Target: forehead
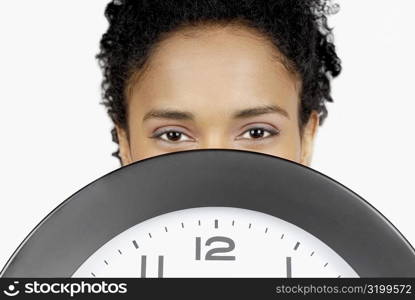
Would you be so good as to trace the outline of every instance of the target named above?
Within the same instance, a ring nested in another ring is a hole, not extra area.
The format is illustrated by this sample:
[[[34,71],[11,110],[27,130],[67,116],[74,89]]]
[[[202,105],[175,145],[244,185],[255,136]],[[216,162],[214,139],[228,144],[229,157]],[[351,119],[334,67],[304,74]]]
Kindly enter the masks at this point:
[[[218,105],[230,107],[240,107],[261,102],[268,104],[273,101],[278,101],[279,105],[284,104],[287,109],[296,109],[298,105],[298,95],[300,84],[296,74],[288,69],[283,56],[273,44],[267,39],[253,30],[238,26],[208,26],[200,28],[185,28],[171,34],[160,42],[150,56],[145,68],[137,73],[132,82],[128,96],[130,105],[139,105],[178,103],[194,108],[198,106],[202,109],[216,101]]]

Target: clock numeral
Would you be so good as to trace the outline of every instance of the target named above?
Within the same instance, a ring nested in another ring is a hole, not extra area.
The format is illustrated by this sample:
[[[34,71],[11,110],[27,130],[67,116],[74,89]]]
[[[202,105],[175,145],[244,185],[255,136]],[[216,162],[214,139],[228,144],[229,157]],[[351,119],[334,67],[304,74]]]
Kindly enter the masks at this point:
[[[290,257],[286,257],[286,270],[287,278],[292,278],[292,258]]]
[[[141,258],[141,278],[145,278],[146,277],[147,263],[147,257],[146,255],[142,255]],[[164,256],[158,256],[158,277],[161,278],[163,277],[164,265]]]
[[[226,243],[228,247],[216,247],[211,249],[207,251],[205,256],[205,260],[236,260],[235,256],[229,255],[217,255],[220,254],[227,253],[233,251],[235,248],[235,242],[230,238],[222,236],[216,236],[210,238],[206,241],[205,246],[210,246],[214,243],[220,242],[222,243]],[[195,260],[201,260],[201,237],[196,237],[196,243]]]

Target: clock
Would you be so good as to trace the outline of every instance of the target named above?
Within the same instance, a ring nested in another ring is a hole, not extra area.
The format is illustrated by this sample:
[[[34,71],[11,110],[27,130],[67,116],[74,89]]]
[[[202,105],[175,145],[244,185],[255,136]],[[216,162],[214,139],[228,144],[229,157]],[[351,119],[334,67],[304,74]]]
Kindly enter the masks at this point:
[[[215,149],[204,149],[168,153],[145,159],[120,168],[96,180],[71,196],[46,217],[19,246],[2,271],[1,277],[250,277],[415,277],[415,252],[411,245],[387,219],[366,201],[338,182],[312,169],[288,160],[266,154],[241,150]]]

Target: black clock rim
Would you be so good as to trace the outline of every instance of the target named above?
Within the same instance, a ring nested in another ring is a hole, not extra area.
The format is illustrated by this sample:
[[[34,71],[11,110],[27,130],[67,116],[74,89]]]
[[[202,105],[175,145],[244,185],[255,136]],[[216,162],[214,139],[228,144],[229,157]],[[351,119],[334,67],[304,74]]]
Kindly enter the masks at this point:
[[[311,168],[286,159],[259,152],[254,152],[236,149],[197,149],[173,152],[147,158],[122,167],[98,178],[73,194],[50,213],[36,226],[19,246],[3,268],[0,277],[70,277],[83,262],[106,242],[118,234],[136,224],[162,214],[189,208],[213,206],[245,208],[265,213],[292,223],[317,237],[343,257],[361,277],[415,277],[415,251],[409,242],[390,221],[367,201],[337,181]],[[253,201],[251,196],[260,188],[269,187],[269,183],[291,201],[272,201],[276,193],[268,193]],[[156,175],[159,182],[168,186],[168,195],[175,191],[180,200],[168,201],[168,196],[154,188]],[[224,175],[240,176],[238,184],[247,183],[242,192],[235,196],[235,183]],[[146,207],[121,187],[136,189],[146,201]],[[186,193],[174,189],[174,185],[184,179],[192,183]],[[269,179],[277,167],[283,170],[284,177]],[[206,186],[206,181],[211,189],[208,195],[199,193],[201,188]],[[116,197],[115,191],[123,193],[122,200],[113,201]],[[302,191],[314,199],[305,201],[306,196],[299,197]],[[300,188],[291,190],[287,185],[296,183]],[[221,168],[227,168],[227,173],[216,173]],[[265,176],[260,180],[249,181],[256,176]],[[221,190],[215,190],[215,184],[222,184]],[[175,172],[177,167],[183,168],[180,173]],[[84,208],[91,213],[86,216]],[[197,171],[199,176],[190,176]],[[110,188],[116,184],[118,189]],[[325,185],[324,189],[315,187]],[[149,198],[158,200],[148,202]],[[199,196],[194,203],[194,196]],[[318,213],[320,217],[312,217]],[[180,159],[186,154],[185,160]]]

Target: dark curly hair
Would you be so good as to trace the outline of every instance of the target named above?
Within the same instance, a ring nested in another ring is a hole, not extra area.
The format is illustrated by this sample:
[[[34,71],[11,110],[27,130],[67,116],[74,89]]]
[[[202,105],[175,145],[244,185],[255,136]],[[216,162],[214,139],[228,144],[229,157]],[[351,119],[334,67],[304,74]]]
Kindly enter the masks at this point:
[[[313,110],[318,111],[321,125],[327,116],[326,101],[333,102],[330,92],[330,80],[341,73],[341,62],[336,53],[333,41],[332,29],[327,25],[327,16],[338,10],[338,5],[325,0],[114,0],[106,6],[105,15],[109,23],[108,31],[103,34],[100,43],[100,52],[96,55],[104,77],[101,85],[103,102],[99,103],[104,105],[112,121],[128,131],[126,111],[126,89],[134,73],[144,66],[156,44],[162,40],[165,35],[185,26],[196,26],[208,23],[238,22],[255,29],[260,33],[268,37],[285,57],[289,64],[300,77],[302,84],[300,95],[301,102],[300,115],[300,130],[308,120]],[[114,126],[111,132],[113,141],[118,144],[119,140]],[[118,150],[111,154],[121,160]]]

